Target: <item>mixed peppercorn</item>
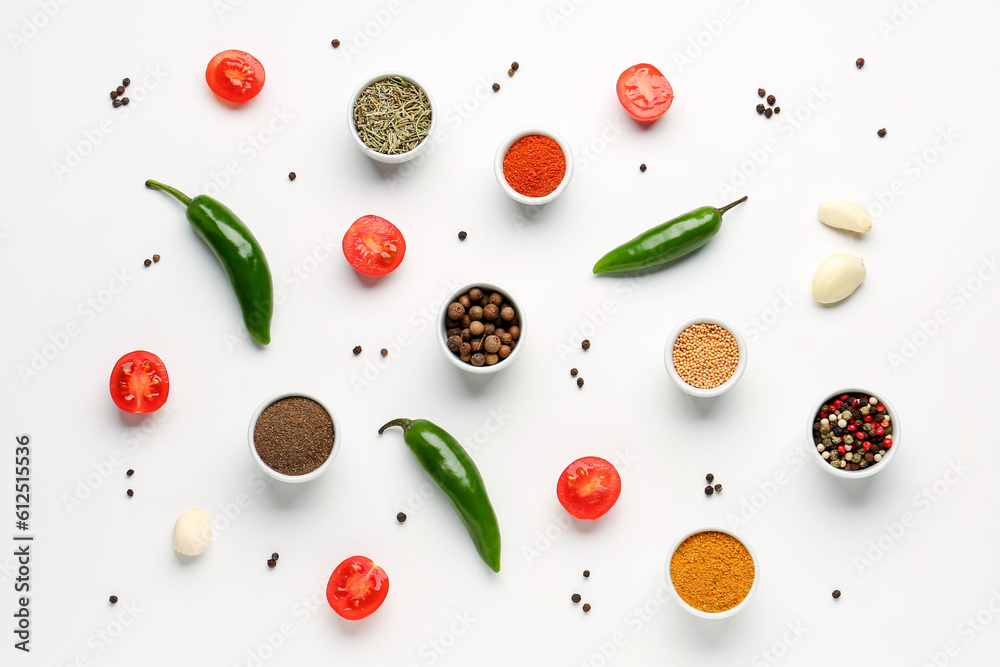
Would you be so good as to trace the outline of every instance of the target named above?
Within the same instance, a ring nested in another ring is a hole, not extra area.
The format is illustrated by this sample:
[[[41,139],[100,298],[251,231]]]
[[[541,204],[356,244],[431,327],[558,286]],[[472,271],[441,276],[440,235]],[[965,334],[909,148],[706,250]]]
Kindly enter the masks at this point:
[[[876,397],[861,393],[846,393],[829,398],[821,407],[815,417],[813,427],[813,437],[818,453],[832,466],[850,471],[857,471],[879,463],[893,445],[891,417],[885,405]]]

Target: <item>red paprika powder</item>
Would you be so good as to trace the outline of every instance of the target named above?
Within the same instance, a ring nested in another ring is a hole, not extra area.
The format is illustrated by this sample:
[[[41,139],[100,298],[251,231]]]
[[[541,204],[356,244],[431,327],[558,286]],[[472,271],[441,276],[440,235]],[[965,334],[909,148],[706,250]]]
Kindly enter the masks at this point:
[[[503,161],[503,173],[508,184],[518,193],[530,197],[543,197],[554,191],[563,180],[566,170],[566,158],[558,143],[550,137],[531,133],[514,142],[505,155]]]

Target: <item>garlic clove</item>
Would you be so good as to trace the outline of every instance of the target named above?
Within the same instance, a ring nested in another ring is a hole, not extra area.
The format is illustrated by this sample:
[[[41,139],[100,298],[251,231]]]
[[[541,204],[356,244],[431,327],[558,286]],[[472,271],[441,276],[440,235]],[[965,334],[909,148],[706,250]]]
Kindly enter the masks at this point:
[[[869,214],[862,206],[850,201],[827,201],[821,203],[819,207],[819,220],[829,226],[853,232],[866,233],[870,231],[872,226],[872,220]]]
[[[206,550],[211,540],[211,524],[206,514],[199,508],[195,507],[188,510],[177,519],[174,530],[173,545],[174,550],[179,554],[193,556],[199,555]]]
[[[866,270],[862,259],[848,254],[834,254],[823,261],[817,269],[814,275],[812,284],[813,296],[819,303],[830,304],[838,302],[844,299],[854,292],[866,278]]]

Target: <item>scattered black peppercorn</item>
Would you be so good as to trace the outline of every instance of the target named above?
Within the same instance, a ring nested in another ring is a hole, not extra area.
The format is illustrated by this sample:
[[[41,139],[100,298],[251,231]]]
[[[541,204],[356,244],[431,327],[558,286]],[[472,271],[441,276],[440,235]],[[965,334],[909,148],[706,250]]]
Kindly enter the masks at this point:
[[[277,552],[273,552],[271,556],[272,559],[276,561],[279,559],[279,555]]]
[[[362,346],[358,345],[353,348],[353,355],[357,355],[361,354],[362,350]]]
[[[570,371],[570,373],[572,377],[576,377],[577,376],[579,371],[578,370],[577,368],[572,368]]]
[[[771,118],[773,113],[773,109],[768,108],[764,110],[764,114],[766,118]]]
[[[131,489],[128,489],[127,492],[128,497],[133,497],[134,493],[135,492]]]
[[[118,602],[119,598],[115,595],[111,595],[109,598],[109,602],[112,604],[116,604]]]
[[[152,257],[153,262],[155,263],[159,262],[161,258],[159,254],[154,254]]]
[[[406,521],[407,515],[403,512],[398,512],[396,516],[397,522],[402,523]]]
[[[705,478],[707,482],[711,483],[714,479],[714,474],[710,473],[708,473]]]
[[[705,495],[709,496],[713,495],[714,491],[713,487],[711,486],[706,486],[704,491]]]
[[[519,68],[519,64],[516,60],[511,63],[511,69],[516,72]]]
[[[859,70],[860,69],[864,66],[865,62],[864,58],[859,57],[856,61],[856,66]]]
[[[116,90],[116,92],[120,95],[124,94],[125,90],[124,86],[118,86]]]
[[[127,97],[123,97],[121,100],[121,104],[124,105],[128,105],[130,101],[131,100]]]
[[[584,339],[581,344],[581,346],[583,350],[587,350],[590,348],[591,344],[589,340],[590,339]]]
[[[766,100],[768,104],[773,106],[775,104],[776,100],[775,96],[773,94],[767,96]]]
[[[720,484],[716,484],[714,487],[715,492],[719,493],[721,492],[723,487],[722,488],[721,482]]]
[[[128,469],[126,473],[127,476],[130,477],[134,474],[134,469]]]
[[[765,110],[765,108],[764,104],[759,104],[756,106],[756,110],[758,114],[763,114]]]
[[[887,133],[887,129],[883,128],[877,131],[877,133],[879,137],[885,137]]]
[[[589,578],[590,577],[590,573],[589,569],[583,571],[583,575],[585,578]]]
[[[763,88],[759,88],[758,91],[758,96],[762,98],[765,97],[766,93],[766,92]]]
[[[380,351],[380,355],[385,358],[388,354],[388,350],[386,348],[382,348]]]
[[[465,231],[460,231],[458,234],[458,239],[464,241],[467,237],[467,232]]]
[[[289,172],[288,177],[290,181],[294,181],[296,178],[296,173],[294,172]]]
[[[334,39],[330,42],[333,48],[337,48],[339,47],[341,43],[339,39]]]
[[[584,386],[584,379],[581,377],[580,376],[577,380],[577,385],[580,389],[581,388]]]
[[[119,100],[116,99],[112,102],[113,106],[113,107],[117,108],[121,106],[122,104],[123,103]]]
[[[774,112],[775,114],[780,113],[781,109],[780,110],[780,106],[776,106],[775,108],[774,106]]]
[[[592,608],[590,604],[589,603],[585,603],[582,608],[584,612],[589,612],[591,609]]]
[[[839,599],[841,596],[841,591],[839,589],[832,591],[832,597],[835,599]]]
[[[129,86],[131,82],[130,80],[131,79],[127,77],[123,79],[122,83],[125,87]]]
[[[640,164],[639,168],[641,172],[645,172],[647,168],[646,164],[645,163],[641,163],[643,164]]]
[[[580,602],[582,598],[580,594],[576,593],[574,593],[571,597],[571,598],[574,603],[578,603]]]
[[[116,90],[112,90],[110,94],[111,99],[113,100],[117,99],[118,95],[118,93]]]
[[[276,567],[277,562],[273,559],[268,559],[267,562],[267,566],[272,569]]]
[[[152,263],[153,262],[149,259],[145,259],[143,263],[145,267],[149,267]]]
[[[500,84],[495,82],[492,85],[492,89],[496,92],[500,90]]]
[[[512,68],[508,70],[508,76],[511,77],[514,75],[514,71],[516,71]]]

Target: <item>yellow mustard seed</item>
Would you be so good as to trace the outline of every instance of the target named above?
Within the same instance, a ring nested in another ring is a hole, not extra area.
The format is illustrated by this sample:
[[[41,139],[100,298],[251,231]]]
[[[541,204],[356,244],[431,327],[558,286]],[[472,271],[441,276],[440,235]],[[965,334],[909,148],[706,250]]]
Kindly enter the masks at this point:
[[[740,360],[738,343],[731,333],[720,325],[709,323],[695,323],[683,330],[674,343],[672,357],[675,369],[682,380],[696,388],[709,389],[720,386],[732,377]]]

